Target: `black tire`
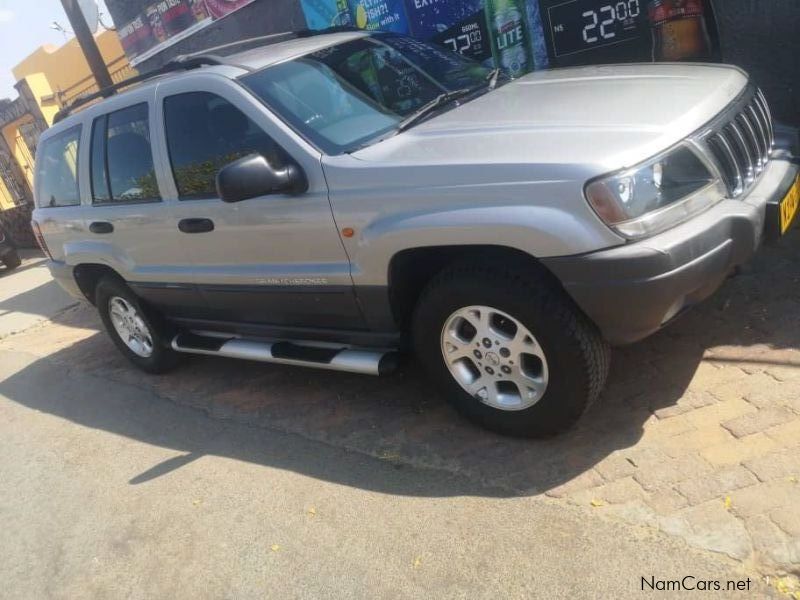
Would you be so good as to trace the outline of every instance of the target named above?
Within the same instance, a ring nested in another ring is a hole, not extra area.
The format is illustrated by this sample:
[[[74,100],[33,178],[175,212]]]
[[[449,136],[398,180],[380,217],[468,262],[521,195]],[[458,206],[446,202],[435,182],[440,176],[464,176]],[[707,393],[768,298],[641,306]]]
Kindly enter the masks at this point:
[[[498,261],[480,264],[458,264],[447,268],[433,279],[422,293],[415,310],[413,326],[415,354],[449,402],[470,420],[488,429],[502,434],[523,437],[547,437],[563,432],[573,426],[600,394],[605,384],[610,363],[610,349],[595,326],[577,308],[572,301],[547,274],[519,265],[505,266]],[[502,410],[488,405],[477,396],[472,396],[453,378],[443,357],[441,346],[442,331],[448,319],[458,310],[469,306],[483,306],[495,308],[516,319],[536,338],[547,359],[549,379],[544,395],[531,407],[515,411]]]
[[[107,332],[117,347],[126,358],[143,371],[153,374],[160,374],[173,369],[179,362],[181,356],[169,347],[172,336],[172,330],[155,311],[144,305],[127,285],[119,279],[109,277],[101,280],[96,287],[95,294],[96,305]],[[109,311],[109,302],[115,297],[120,297],[133,307],[144,322],[149,330],[152,341],[152,353],[146,357],[141,356],[132,351],[122,339],[112,323]]]
[[[21,258],[18,253],[15,249],[14,249],[7,253],[3,256],[2,261],[8,270],[12,270],[18,268],[21,264]]]

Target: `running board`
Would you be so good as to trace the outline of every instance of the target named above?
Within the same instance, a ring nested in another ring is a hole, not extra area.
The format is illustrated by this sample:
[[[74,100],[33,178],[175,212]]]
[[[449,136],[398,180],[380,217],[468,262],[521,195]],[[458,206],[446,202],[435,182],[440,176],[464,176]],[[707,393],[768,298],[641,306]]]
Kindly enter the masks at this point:
[[[274,342],[212,336],[185,332],[179,334],[173,339],[171,346],[176,352],[195,354],[208,355],[255,361],[325,369],[371,375],[385,375],[394,371],[398,364],[396,352],[376,350],[304,345],[285,341]]]

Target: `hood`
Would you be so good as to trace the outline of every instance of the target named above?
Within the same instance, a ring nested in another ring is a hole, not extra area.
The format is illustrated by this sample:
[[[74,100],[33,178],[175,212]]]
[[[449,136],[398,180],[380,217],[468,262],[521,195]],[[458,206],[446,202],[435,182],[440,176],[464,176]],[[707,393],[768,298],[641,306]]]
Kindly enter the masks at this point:
[[[432,163],[457,164],[579,164],[605,171],[631,166],[672,146],[710,121],[742,92],[748,81],[747,74],[735,67],[699,64],[645,64],[573,68],[532,73],[422,123],[403,133],[354,153],[359,160],[405,164]]]

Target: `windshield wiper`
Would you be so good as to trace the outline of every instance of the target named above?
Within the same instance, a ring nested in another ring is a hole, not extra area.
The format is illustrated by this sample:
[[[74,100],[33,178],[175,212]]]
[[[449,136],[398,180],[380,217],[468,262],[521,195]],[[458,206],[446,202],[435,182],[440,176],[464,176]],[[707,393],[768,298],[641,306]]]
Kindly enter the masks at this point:
[[[486,78],[488,82],[488,86],[489,90],[494,90],[497,85],[499,77],[502,73],[502,69],[498,67],[491,70],[488,74]]]
[[[399,122],[396,129],[397,133],[403,132],[423,118],[439,108],[459,98],[476,91],[476,87],[456,90],[443,93],[437,96],[432,100],[425,104],[415,111],[407,116]]]

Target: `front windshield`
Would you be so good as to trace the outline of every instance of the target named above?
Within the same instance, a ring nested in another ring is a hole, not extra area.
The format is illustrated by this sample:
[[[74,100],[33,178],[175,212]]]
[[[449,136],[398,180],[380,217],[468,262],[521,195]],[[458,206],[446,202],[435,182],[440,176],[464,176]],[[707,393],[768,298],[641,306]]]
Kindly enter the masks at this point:
[[[268,67],[258,72],[242,77],[241,81],[292,127],[326,153],[335,154],[351,151],[396,129],[400,122],[443,93],[481,87],[485,89],[491,69],[455,53],[402,36],[383,34],[358,39],[325,48],[307,55]]]

